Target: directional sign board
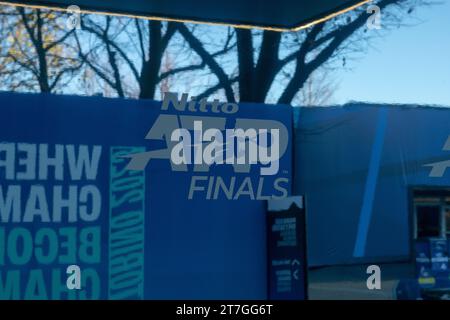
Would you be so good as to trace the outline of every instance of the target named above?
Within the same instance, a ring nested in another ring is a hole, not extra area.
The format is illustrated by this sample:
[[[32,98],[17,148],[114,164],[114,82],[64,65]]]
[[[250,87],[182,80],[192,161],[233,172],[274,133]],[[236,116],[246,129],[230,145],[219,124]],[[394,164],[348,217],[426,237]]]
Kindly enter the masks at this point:
[[[268,298],[271,300],[303,300],[307,299],[307,270],[306,247],[306,231],[304,198],[301,196],[294,196],[276,200],[268,200],[267,228],[268,236]]]
[[[78,6],[82,11],[87,12],[109,13],[143,17],[152,19],[225,24],[243,27],[254,27],[271,29],[276,31],[293,30],[308,26],[312,23],[319,22],[345,12],[370,1],[368,0],[323,0],[319,1],[305,0],[279,0],[275,1],[265,0],[224,0],[220,1],[202,0],[126,0],[39,0],[2,0],[1,2],[15,3],[21,5],[47,7],[65,9],[71,6]]]

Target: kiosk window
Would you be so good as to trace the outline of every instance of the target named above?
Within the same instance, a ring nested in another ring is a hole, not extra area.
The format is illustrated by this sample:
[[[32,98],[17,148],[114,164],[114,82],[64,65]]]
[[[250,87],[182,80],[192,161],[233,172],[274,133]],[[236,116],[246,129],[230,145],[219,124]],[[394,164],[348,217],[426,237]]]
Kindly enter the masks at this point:
[[[450,238],[450,206],[448,207],[446,207],[445,210],[446,228],[446,234],[447,238]]]
[[[417,206],[416,211],[417,209],[417,237],[420,238],[439,237],[441,231],[440,206]]]
[[[413,189],[414,226],[414,238],[429,238],[433,237],[444,238],[450,238],[450,188],[446,187],[435,187],[437,188],[431,187],[420,187]]]

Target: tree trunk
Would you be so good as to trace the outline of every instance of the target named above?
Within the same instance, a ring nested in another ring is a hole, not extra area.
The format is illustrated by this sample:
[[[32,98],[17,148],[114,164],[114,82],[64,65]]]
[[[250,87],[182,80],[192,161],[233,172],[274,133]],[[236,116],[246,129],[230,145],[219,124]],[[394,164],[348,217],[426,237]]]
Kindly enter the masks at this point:
[[[163,52],[162,47],[162,25],[160,21],[149,21],[149,60],[144,62],[144,64],[142,68],[141,75],[139,82],[140,88],[140,99],[150,99],[154,98],[155,93],[159,78],[159,73],[161,65]]]
[[[238,62],[239,72],[239,97],[241,102],[249,102],[253,100],[252,93],[252,88],[254,68],[253,51],[253,47],[251,30],[245,29],[236,29],[237,43]]]
[[[41,16],[41,11],[37,10],[36,14],[37,18],[37,28],[36,51],[38,56],[39,70],[39,78],[38,80],[41,92],[49,93],[51,91],[50,89],[48,73],[48,67],[46,57],[46,52],[44,48],[44,45],[42,32],[43,24]]]

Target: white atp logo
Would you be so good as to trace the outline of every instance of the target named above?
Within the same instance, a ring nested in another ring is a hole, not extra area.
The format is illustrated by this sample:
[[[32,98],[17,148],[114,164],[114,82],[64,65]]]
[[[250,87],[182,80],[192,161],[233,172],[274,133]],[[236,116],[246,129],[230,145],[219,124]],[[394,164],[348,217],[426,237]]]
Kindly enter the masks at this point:
[[[381,288],[381,270],[379,266],[377,265],[371,265],[367,267],[366,273],[370,275],[367,280],[366,284],[368,289],[371,290],[375,290],[373,289],[380,290]]]
[[[367,8],[366,13],[371,14],[367,20],[366,25],[369,30],[377,29],[377,30],[381,29],[381,10],[379,6],[375,5],[371,5]]]
[[[446,160],[442,161],[432,163],[423,165],[426,167],[431,167],[430,174],[429,172],[429,177],[438,178],[442,178],[444,175],[447,169],[450,168],[450,160]],[[450,151],[450,136],[449,136],[442,149],[442,151]]]
[[[75,29],[80,30],[81,28],[81,10],[79,6],[75,5],[70,5],[66,10],[69,15],[69,16],[66,22],[66,26],[69,30],[73,30]]]
[[[75,289],[80,290],[81,288],[81,270],[79,266],[77,265],[71,265],[67,267],[66,272],[69,275],[66,282],[66,285],[69,290],[73,290]]]

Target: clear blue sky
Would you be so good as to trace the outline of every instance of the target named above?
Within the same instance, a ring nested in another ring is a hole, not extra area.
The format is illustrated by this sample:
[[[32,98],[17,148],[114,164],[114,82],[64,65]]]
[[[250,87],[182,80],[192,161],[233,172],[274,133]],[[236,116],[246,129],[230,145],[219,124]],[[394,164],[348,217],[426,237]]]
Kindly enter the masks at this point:
[[[422,22],[418,25],[402,27],[391,31],[388,35],[380,39],[375,40],[373,44],[376,50],[370,49],[360,60],[349,62],[352,70],[340,71],[334,75],[340,84],[333,101],[342,104],[351,100],[358,101],[397,103],[407,103],[434,104],[450,106],[450,1],[444,0],[444,4],[418,8],[416,15]]]

